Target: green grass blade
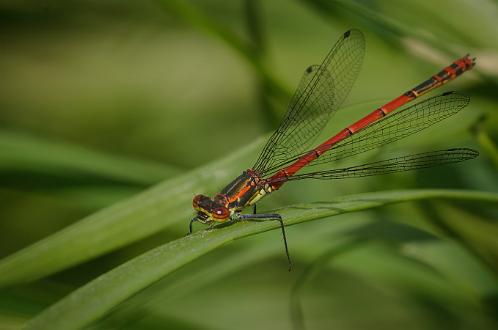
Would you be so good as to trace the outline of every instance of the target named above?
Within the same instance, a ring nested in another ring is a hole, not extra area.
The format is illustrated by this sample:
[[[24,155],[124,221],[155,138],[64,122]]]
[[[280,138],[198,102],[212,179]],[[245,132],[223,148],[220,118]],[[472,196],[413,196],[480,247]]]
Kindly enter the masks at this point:
[[[218,229],[198,232],[188,237],[181,238],[154,249],[135,258],[101,276],[75,291],[46,310],[30,321],[27,326],[28,329],[75,329],[83,327],[102,317],[119,304],[146,287],[191,261],[215,249],[236,239],[279,228],[278,223],[269,221],[257,223],[237,223],[233,225]],[[278,210],[285,220],[286,225],[290,225],[355,211],[359,211],[383,206],[394,203],[428,199],[450,199],[498,203],[498,194],[472,191],[438,190],[414,190],[412,191],[394,191],[362,194],[342,197],[328,202],[321,202],[296,205]]]
[[[186,1],[170,0],[166,1],[162,0],[158,0],[158,5],[169,13],[198,29],[204,31],[221,40],[239,53],[243,57],[251,61],[253,60],[251,56],[253,52],[252,48],[228,28],[219,22],[206,15],[200,10],[193,5]]]
[[[471,128],[471,131],[482,149],[492,161],[495,167],[498,168],[498,146],[496,145],[488,132],[486,125],[486,122],[488,119],[486,115],[482,115]]]
[[[117,181],[132,184],[151,185],[181,172],[179,169],[148,161],[129,159],[124,157],[114,156],[62,142],[56,142],[22,134],[5,131],[0,131],[0,172],[33,173],[41,175],[75,177],[87,176],[99,178],[105,180]]]
[[[196,191],[201,192],[214,191],[220,182],[228,181],[241,172],[241,160],[245,157],[253,157],[265,139],[258,139],[255,143],[219,161],[166,181],[139,194],[97,212],[60,231],[21,250],[7,257],[0,261],[0,287],[35,280],[51,274],[121,247],[162,230],[178,221],[184,220],[186,232],[189,218],[193,215],[191,204],[193,195]]]
[[[240,38],[226,26],[205,14],[199,9],[187,1],[169,0],[158,0],[158,3],[165,11],[193,27],[205,32],[222,41],[236,52],[240,56],[250,64],[258,75],[262,78],[267,85],[268,89],[277,97],[281,97],[286,100],[290,97],[290,93],[270,71],[257,55],[258,51]]]

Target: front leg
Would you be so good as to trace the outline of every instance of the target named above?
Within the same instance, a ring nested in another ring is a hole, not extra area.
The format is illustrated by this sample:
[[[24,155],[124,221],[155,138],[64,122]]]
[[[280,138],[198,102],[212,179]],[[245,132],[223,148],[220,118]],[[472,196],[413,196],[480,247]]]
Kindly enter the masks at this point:
[[[288,246],[286,236],[285,229],[282,218],[280,214],[246,214],[234,213],[234,219],[236,219],[259,222],[260,221],[277,220],[280,224],[281,230],[285,248],[286,255],[288,260],[289,270],[290,272],[292,268],[292,265],[288,249]],[[254,203],[254,213],[256,208]]]

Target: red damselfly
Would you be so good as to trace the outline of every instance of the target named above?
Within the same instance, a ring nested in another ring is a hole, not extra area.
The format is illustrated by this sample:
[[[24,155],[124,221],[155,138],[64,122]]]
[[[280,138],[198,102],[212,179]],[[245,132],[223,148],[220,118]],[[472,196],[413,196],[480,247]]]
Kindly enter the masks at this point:
[[[402,107],[407,103],[457,77],[475,65],[475,60],[467,55],[457,60],[429,79],[372,112],[314,148],[309,146],[341,105],[349,93],[360,70],[365,51],[365,41],[362,32],[353,29],[345,33],[336,43],[320,65],[314,65],[307,68],[292,98],[287,112],[279,127],[269,139],[253,167],[245,171],[212,198],[197,194],[192,201],[197,214],[190,222],[189,229],[192,234],[192,224],[196,221],[209,225],[242,219],[257,220],[276,220],[280,222],[287,258],[291,266],[283,221],[279,214],[256,214],[256,203],[263,197],[280,188],[284,183],[307,178],[320,179],[341,179],[385,174],[460,162],[477,157],[479,152],[466,148],[456,148],[422,153],[349,167],[317,171],[312,170],[313,166],[340,160],[398,140],[420,131],[456,113],[469,103],[469,97],[453,92],[447,92],[410,106]],[[242,209],[253,205],[253,214],[241,214]]]

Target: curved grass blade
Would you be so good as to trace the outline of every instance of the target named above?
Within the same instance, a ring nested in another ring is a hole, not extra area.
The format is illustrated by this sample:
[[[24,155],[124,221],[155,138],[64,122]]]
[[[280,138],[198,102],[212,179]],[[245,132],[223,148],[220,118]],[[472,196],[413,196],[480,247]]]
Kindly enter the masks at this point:
[[[239,173],[242,160],[249,162],[265,139],[258,139],[257,141],[222,160],[173,178],[130,198],[103,209],[5,258],[0,261],[0,287],[36,280],[111,251],[158,232],[181,220],[186,221],[192,213],[191,201],[195,191],[214,191],[221,182],[227,181]]]
[[[263,80],[274,96],[286,99],[290,96],[290,92],[286,89],[261,60],[257,55],[257,51],[230,29],[220,22],[213,19],[207,15],[201,10],[195,6],[185,1],[171,0],[158,0],[157,2],[160,8],[164,9],[167,13],[183,21],[191,26],[211,35],[220,40],[235,51],[243,59],[248,62]]]
[[[193,260],[215,249],[236,239],[279,228],[279,224],[274,222],[261,222],[257,223],[237,223],[231,226],[198,232],[190,236],[173,241],[143,254],[106,273],[80,288],[50,307],[26,324],[28,329],[48,328],[53,329],[77,329],[88,325],[109,313],[113,308],[140,291]],[[345,213],[369,209],[395,203],[428,199],[449,199],[498,203],[498,194],[484,192],[449,190],[415,190],[411,191],[394,191],[346,196],[327,202],[300,204],[278,210],[287,225],[291,225]]]
[[[97,178],[104,182],[109,181],[121,182],[129,184],[149,186],[167,178],[180,173],[180,169],[152,162],[130,159],[123,157],[113,156],[76,145],[43,139],[22,134],[5,131],[0,131],[0,180],[3,182],[2,173],[12,174],[13,170],[17,173],[32,173],[36,175],[43,175],[53,177],[90,177]],[[9,174],[4,176],[11,178]]]
[[[362,246],[368,240],[358,239],[349,239],[340,243],[327,251],[311,263],[299,276],[291,290],[290,301],[290,314],[293,326],[293,328],[297,330],[302,329],[306,329],[304,321],[304,317],[302,308],[300,295],[304,285],[318,272],[324,267],[329,260]]]

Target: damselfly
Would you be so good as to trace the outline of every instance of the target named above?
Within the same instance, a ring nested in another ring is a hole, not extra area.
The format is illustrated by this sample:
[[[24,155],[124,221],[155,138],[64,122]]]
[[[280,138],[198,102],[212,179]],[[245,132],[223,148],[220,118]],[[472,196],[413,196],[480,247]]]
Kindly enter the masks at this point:
[[[243,219],[279,221],[289,265],[291,265],[283,221],[279,214],[256,214],[256,203],[263,197],[278,189],[286,182],[309,178],[318,179],[341,179],[385,174],[460,162],[477,157],[479,152],[466,148],[456,148],[422,153],[349,167],[315,171],[310,169],[317,165],[337,161],[390,143],[418,132],[456,113],[469,103],[469,97],[452,92],[448,92],[407,107],[402,106],[422,95],[454,79],[475,65],[475,60],[467,55],[457,60],[429,79],[372,112],[314,148],[309,146],[341,105],[349,93],[360,70],[365,51],[364,35],[359,30],[349,30],[339,39],[320,65],[313,65],[307,68],[291,100],[286,114],[278,128],[269,139],[253,167],[245,171],[212,198],[202,195],[196,195],[193,200],[193,206],[197,213],[188,226],[191,234],[194,221],[209,225]],[[242,209],[253,205],[253,214],[241,214]]]

